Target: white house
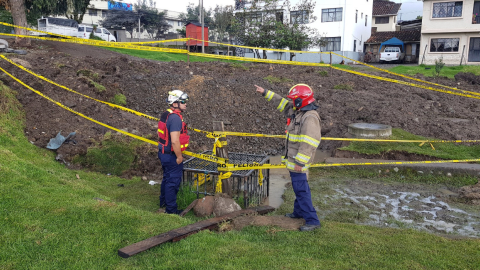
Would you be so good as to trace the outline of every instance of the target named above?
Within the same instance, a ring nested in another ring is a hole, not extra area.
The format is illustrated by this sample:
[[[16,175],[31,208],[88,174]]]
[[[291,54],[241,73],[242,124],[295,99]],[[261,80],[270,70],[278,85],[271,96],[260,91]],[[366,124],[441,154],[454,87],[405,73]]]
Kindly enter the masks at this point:
[[[435,60],[442,58],[445,63],[451,65],[467,64],[480,65],[480,0],[449,1],[443,0],[423,0],[423,12],[422,31],[420,49],[419,63],[430,64],[435,64]]]
[[[396,31],[397,18],[398,12],[402,4],[389,1],[381,0],[373,0],[373,14],[372,27],[376,29],[376,32],[383,32]]]
[[[371,28],[372,8],[373,0],[331,0],[327,1],[317,1],[313,15],[317,17],[316,21],[309,23],[312,27],[317,29],[319,33],[326,37],[328,41],[328,45],[325,49],[329,51],[363,52],[363,45],[366,40],[370,38],[371,32]],[[262,1],[254,1],[236,0],[236,12],[244,11],[244,6],[247,10],[253,1],[260,5]],[[289,20],[296,20],[305,15],[302,11],[292,11],[292,15],[287,10],[282,10],[283,14]],[[290,2],[293,6],[302,0],[291,0]],[[314,48],[310,50],[320,50]]]
[[[83,19],[82,24],[97,25],[101,25],[100,21],[104,19],[107,15],[108,11],[114,9],[118,9],[133,10],[133,5],[132,3],[137,0],[116,0],[115,2],[107,0],[91,0]],[[175,33],[177,29],[183,29],[183,24],[179,18],[180,12],[171,11],[159,8],[158,10],[166,13],[166,21],[172,27],[167,31]],[[131,37],[129,32],[112,30],[112,33],[120,35],[122,34],[125,35],[125,38],[117,37],[117,40],[122,41],[130,41]],[[140,36],[141,39],[149,39],[151,38],[145,30]],[[138,38],[138,31],[135,31],[133,38]],[[128,40],[123,39],[128,38]]]

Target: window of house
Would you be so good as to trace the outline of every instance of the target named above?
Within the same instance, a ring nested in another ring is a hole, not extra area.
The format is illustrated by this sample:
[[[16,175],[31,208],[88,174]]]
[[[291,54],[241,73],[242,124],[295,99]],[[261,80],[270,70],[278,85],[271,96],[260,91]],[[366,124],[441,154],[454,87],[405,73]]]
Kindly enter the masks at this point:
[[[101,16],[104,17],[108,16],[107,15],[107,10],[102,10],[101,12]]]
[[[384,16],[386,17],[375,17],[375,23],[378,24],[388,24],[389,22],[389,16]]]
[[[435,18],[458,17],[462,17],[463,1],[456,1],[454,2],[447,2],[433,3],[432,17]]]
[[[97,16],[97,10],[93,9],[89,9],[88,12],[89,15],[92,16]]]
[[[260,12],[253,12],[251,13],[247,13],[245,17],[247,21],[255,23],[258,22],[262,22],[262,13]]]
[[[343,8],[334,8],[332,9],[322,9],[322,22],[331,22],[342,21],[342,18]]]
[[[290,13],[291,19],[291,23],[294,24],[307,24],[308,22],[309,16],[308,11],[291,11]]]
[[[177,24],[177,26],[181,26],[181,21],[178,21]]]
[[[341,49],[341,37],[328,37],[326,38],[327,42],[328,42],[326,47],[322,48],[323,51],[340,51]]]
[[[368,15],[365,15],[365,26],[367,26],[368,22]]]
[[[358,10],[356,10],[355,15],[355,23],[359,22],[358,21]]]
[[[284,13],[280,11],[275,13],[276,21],[279,22],[283,22],[284,14]]]
[[[459,50],[459,38],[441,38],[437,39],[431,39],[430,52],[458,52]]]

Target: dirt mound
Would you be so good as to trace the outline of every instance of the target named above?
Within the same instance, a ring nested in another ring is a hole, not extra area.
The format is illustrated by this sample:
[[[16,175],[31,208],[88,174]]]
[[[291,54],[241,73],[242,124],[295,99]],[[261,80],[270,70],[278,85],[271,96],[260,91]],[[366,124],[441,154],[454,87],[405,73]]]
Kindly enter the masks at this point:
[[[475,185],[471,186],[467,186],[463,187],[459,190],[460,197],[470,200],[471,200],[472,203],[476,205],[480,205],[480,181]]]
[[[158,62],[130,57],[95,47],[72,44],[53,45],[49,42],[35,41],[26,56],[14,56],[28,64],[34,72],[83,94],[100,100],[112,101],[118,93],[125,95],[128,108],[157,117],[167,108],[166,99],[168,91],[175,89],[183,89],[191,96],[184,119],[191,127],[210,131],[214,121],[224,121],[228,131],[270,134],[285,134],[285,120],[275,107],[255,92],[253,84],[259,85],[283,95],[296,83],[305,83],[313,87],[320,108],[318,110],[322,120],[322,135],[328,137],[346,137],[347,125],[354,122],[365,122],[391,125],[419,135],[441,139],[478,139],[480,123],[478,117],[480,109],[478,100],[376,80],[326,68],[248,63],[242,63],[242,68],[225,62],[193,63],[188,68],[185,62]],[[26,110],[26,124],[25,131],[30,141],[41,148],[62,129],[63,133],[77,132],[76,144],[63,145],[57,152],[68,165],[75,155],[84,155],[88,148],[100,140],[109,129],[78,116],[57,106],[27,89],[0,73],[0,79],[18,92],[18,98]],[[4,61],[0,61],[0,66],[41,92],[76,111],[108,125],[155,140],[157,127],[156,122],[118,110],[69,92],[38,79]],[[228,151],[276,155],[280,154],[284,146],[283,139],[244,137],[228,137]],[[136,169],[127,174],[134,175],[153,174],[158,178],[161,170],[154,146],[150,146],[138,153]],[[191,150],[195,152],[212,149],[213,140],[199,133],[192,133]],[[340,146],[342,142],[322,141],[320,148],[324,150],[332,150]],[[455,87],[459,86],[455,81],[438,78],[434,82]],[[478,87],[468,84],[460,84],[463,89],[478,92]],[[347,90],[335,89],[338,84],[347,84],[353,86]],[[382,73],[385,77],[393,76]]]
[[[471,73],[458,72],[454,77],[456,81],[461,81],[466,82],[473,85],[480,85],[480,76],[477,76]]]

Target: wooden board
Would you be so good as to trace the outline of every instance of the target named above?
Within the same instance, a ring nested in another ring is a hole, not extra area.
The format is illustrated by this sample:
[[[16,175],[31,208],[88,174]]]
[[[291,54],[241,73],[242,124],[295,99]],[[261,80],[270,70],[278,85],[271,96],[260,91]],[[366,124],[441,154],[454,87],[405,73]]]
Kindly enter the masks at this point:
[[[239,216],[258,213],[259,214],[265,214],[274,211],[275,208],[268,206],[261,206],[259,207],[246,209],[230,213],[220,217],[217,217],[202,221],[180,228],[158,235],[142,241],[128,246],[118,250],[118,254],[120,257],[127,258],[161,244],[168,242],[176,242],[184,238],[203,230],[215,228],[220,223],[231,220]]]

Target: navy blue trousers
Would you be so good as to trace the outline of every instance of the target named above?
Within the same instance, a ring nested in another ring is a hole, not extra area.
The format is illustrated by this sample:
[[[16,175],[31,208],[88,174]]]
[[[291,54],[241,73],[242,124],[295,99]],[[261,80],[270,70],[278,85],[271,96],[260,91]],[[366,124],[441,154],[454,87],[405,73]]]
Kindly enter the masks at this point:
[[[301,217],[305,219],[307,225],[319,225],[320,223],[315,209],[312,204],[311,193],[308,183],[306,173],[302,173],[290,172],[292,184],[296,197],[294,204],[294,209],[293,214],[297,217]]]
[[[181,183],[183,170],[183,161],[180,165],[176,163],[176,155],[172,154],[161,154],[159,151],[158,156],[161,162],[163,171],[163,179],[161,184],[160,203],[160,207],[166,207],[166,213],[171,214],[177,214],[178,210],[177,205],[177,195]]]

